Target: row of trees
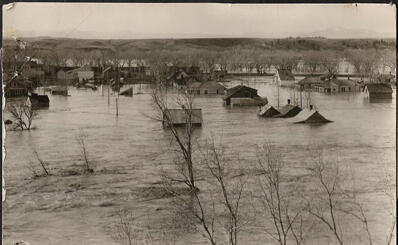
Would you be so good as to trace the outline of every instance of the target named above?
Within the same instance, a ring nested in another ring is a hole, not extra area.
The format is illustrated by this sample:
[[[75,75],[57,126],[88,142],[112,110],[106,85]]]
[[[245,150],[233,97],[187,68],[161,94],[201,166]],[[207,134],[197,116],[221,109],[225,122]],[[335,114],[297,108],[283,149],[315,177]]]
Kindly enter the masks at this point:
[[[311,73],[320,72],[331,72],[336,73],[340,61],[344,59],[352,64],[355,68],[355,72],[364,76],[368,76],[378,73],[380,67],[389,67],[392,72],[395,68],[395,51],[388,49],[347,49],[342,51],[328,50],[275,50],[263,49],[256,47],[244,47],[224,49],[220,49],[209,51],[204,49],[192,48],[180,50],[171,49],[151,50],[130,49],[122,45],[105,47],[88,47],[83,49],[69,50],[60,48],[51,50],[41,48],[34,44],[30,45],[28,44],[25,52],[30,52],[30,56],[37,58],[46,66],[54,65],[52,66],[62,67],[73,64],[75,66],[81,66],[85,64],[90,64],[99,68],[100,70],[110,66],[118,67],[131,66],[134,62],[138,65],[145,65],[156,66],[159,60],[167,64],[172,64],[178,66],[199,66],[203,71],[211,73],[216,68],[222,71],[235,71],[256,72],[260,74],[270,71],[271,67],[293,69]],[[6,46],[4,53],[4,68],[6,70],[12,66],[15,53],[13,46]]]

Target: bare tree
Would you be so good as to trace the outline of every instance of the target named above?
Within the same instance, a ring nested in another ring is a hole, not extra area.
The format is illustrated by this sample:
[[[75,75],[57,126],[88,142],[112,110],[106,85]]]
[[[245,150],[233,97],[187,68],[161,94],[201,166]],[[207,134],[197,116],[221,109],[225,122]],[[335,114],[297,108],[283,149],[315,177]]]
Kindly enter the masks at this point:
[[[87,134],[82,130],[78,136],[77,135],[77,140],[80,146],[81,152],[83,158],[84,164],[84,172],[87,173],[93,173],[94,171],[92,164],[89,159],[85,140],[88,138]]]
[[[296,210],[293,210],[291,205],[294,198],[295,198],[292,193],[287,193],[285,188],[291,188],[286,185],[285,175],[283,177],[283,172],[285,163],[282,161],[281,157],[270,143],[265,143],[257,152],[257,158],[259,169],[261,172],[260,178],[258,178],[258,185],[261,190],[261,195],[259,199],[261,203],[265,213],[269,214],[273,223],[274,231],[270,231],[264,229],[265,233],[282,245],[285,245],[289,243],[289,234],[293,237],[296,244],[299,245],[303,243],[305,234],[305,228],[303,227],[304,219],[304,210],[298,203],[294,203]],[[307,232],[311,227],[309,225]]]
[[[40,157],[37,151],[35,150],[37,149],[34,149],[34,153],[36,157],[39,162],[40,165],[45,175],[46,176],[50,175],[50,174],[46,166],[46,164]]]
[[[37,117],[37,113],[35,109],[30,106],[26,104],[11,104],[13,105],[9,105],[8,110],[15,121],[15,127],[14,129],[26,130],[30,130],[34,119]]]
[[[119,210],[117,214],[118,218],[118,220],[116,224],[115,225],[115,229],[113,235],[117,240],[123,241],[130,245],[138,244],[138,233],[134,226],[136,219],[133,215],[133,212],[126,210]]]
[[[168,107],[171,102],[167,104],[167,96],[168,96],[162,86],[157,86],[159,87],[153,90],[152,97],[153,105],[157,112],[157,120],[163,121],[163,124],[172,135],[175,143],[175,150],[182,159],[182,161],[176,161],[178,173],[183,180],[176,180],[186,184],[191,191],[197,191],[195,184],[193,157],[193,144],[194,140],[193,135],[195,127],[193,122],[195,116],[193,113],[193,95],[186,93],[179,94],[174,96],[174,104],[183,112],[185,119],[184,126],[180,128],[174,127],[172,115],[168,112]]]
[[[222,198],[221,201],[225,208],[226,212],[226,229],[228,236],[228,244],[233,245],[239,244],[238,234],[244,225],[242,214],[242,200],[244,197],[244,193],[248,178],[249,177],[238,177],[237,180],[233,181],[226,170],[226,163],[229,162],[225,157],[224,149],[215,147],[214,139],[207,143],[206,151],[205,149],[204,154],[203,161],[208,170],[220,189]]]
[[[334,162],[326,164],[323,159],[322,153],[319,151],[314,162],[311,172],[316,181],[315,185],[319,186],[319,192],[315,194],[318,199],[316,202],[315,197],[307,202],[308,212],[322,223],[328,227],[340,245],[343,245],[343,232],[339,224],[338,216],[337,215],[338,209],[341,205],[340,199],[341,195],[340,182],[341,181],[338,163]]]
[[[331,51],[327,50],[329,51],[324,51],[322,54],[321,61],[322,67],[323,65],[324,70],[330,74],[336,74],[338,71],[338,65],[340,61],[340,55],[335,52]]]

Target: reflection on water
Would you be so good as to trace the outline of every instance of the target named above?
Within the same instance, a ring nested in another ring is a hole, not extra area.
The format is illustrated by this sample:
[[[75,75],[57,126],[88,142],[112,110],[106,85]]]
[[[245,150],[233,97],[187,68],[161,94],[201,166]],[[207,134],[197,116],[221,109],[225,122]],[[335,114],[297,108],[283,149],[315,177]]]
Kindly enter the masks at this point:
[[[155,181],[158,177],[158,164],[168,158],[162,147],[169,142],[168,134],[163,129],[160,122],[150,119],[155,113],[152,106],[149,85],[130,85],[134,87],[134,93],[140,91],[144,93],[130,97],[119,96],[119,116],[115,117],[115,94],[110,91],[110,105],[108,105],[107,90],[81,90],[70,88],[69,97],[50,95],[50,109],[39,111],[39,116],[34,122],[36,129],[29,132],[7,132],[6,143],[7,156],[5,166],[6,183],[11,189],[20,186],[27,174],[26,167],[32,159],[33,146],[54,169],[72,165],[79,160],[79,149],[76,143],[76,138],[82,128],[88,136],[87,145],[90,156],[95,162],[97,169],[121,169],[130,173],[129,181],[138,185]],[[394,172],[395,154],[395,104],[395,91],[391,103],[370,103],[362,93],[328,95],[320,93],[311,93],[311,102],[325,117],[334,123],[319,125],[294,124],[283,118],[261,118],[257,116],[258,107],[225,107],[221,97],[212,95],[196,97],[196,107],[202,108],[203,118],[203,126],[197,133],[198,137],[203,139],[210,136],[220,137],[226,146],[240,153],[244,163],[245,157],[255,153],[256,145],[268,141],[275,143],[281,150],[286,160],[299,165],[307,160],[302,150],[311,145],[321,145],[329,156],[337,157],[345,165],[350,165],[356,172],[361,190],[370,191],[385,177],[386,170]],[[249,78],[245,84],[258,90],[260,96],[266,96],[271,105],[277,105],[277,89],[271,83],[273,78]],[[280,88],[280,104],[284,105],[292,94],[292,90]],[[106,185],[119,177],[108,176],[97,180],[97,185]],[[225,85],[230,87],[243,82],[238,80]],[[3,118],[7,119],[7,112]]]

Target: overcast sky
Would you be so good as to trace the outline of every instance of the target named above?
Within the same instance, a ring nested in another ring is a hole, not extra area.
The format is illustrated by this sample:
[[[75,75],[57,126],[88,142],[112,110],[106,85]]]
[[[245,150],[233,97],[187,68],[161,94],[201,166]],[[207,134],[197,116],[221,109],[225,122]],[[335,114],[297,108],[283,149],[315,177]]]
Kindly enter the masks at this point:
[[[280,5],[262,4],[234,5],[211,3],[162,4],[148,3],[133,4],[99,3],[17,3],[12,6],[8,5],[3,7],[3,36],[8,37],[21,37],[44,36],[79,38],[174,38],[229,37],[252,37],[269,38],[295,36],[315,36],[319,35],[334,38],[395,37],[395,7],[391,5],[342,5],[318,5],[290,4]]]

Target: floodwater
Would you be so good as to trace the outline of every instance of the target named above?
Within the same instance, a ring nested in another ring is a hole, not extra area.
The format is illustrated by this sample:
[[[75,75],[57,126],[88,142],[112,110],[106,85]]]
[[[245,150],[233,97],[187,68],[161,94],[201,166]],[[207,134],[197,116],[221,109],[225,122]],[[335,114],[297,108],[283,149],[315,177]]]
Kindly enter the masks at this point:
[[[171,164],[172,159],[166,150],[171,138],[158,121],[151,119],[154,114],[148,85],[142,85],[143,94],[119,98],[119,117],[115,116],[115,96],[111,94],[109,106],[107,92],[70,89],[70,97],[50,96],[50,109],[40,110],[38,118],[34,122],[35,129],[30,131],[7,131],[5,144],[6,150],[6,160],[3,166],[7,193],[3,211],[4,244],[10,244],[23,239],[31,244],[119,244],[113,237],[112,225],[117,221],[116,211],[122,208],[132,209],[139,218],[139,226],[149,229],[158,229],[161,217],[167,217],[167,200],[153,198],[145,191],[159,181],[160,169]],[[383,103],[369,103],[364,93],[328,95],[314,92],[311,96],[311,102],[322,115],[334,122],[321,125],[292,124],[288,119],[269,119],[257,117],[257,107],[225,107],[220,96],[198,96],[195,100],[196,107],[203,109],[203,125],[196,135],[202,139],[213,137],[219,139],[227,148],[239,153],[241,168],[249,168],[255,154],[257,145],[268,142],[275,144],[293,171],[305,169],[309,160],[307,147],[321,147],[327,159],[336,159],[340,164],[354,173],[357,187],[370,217],[370,224],[376,244],[380,244],[387,235],[391,219],[388,212],[391,207],[389,200],[383,193],[385,179],[391,185],[395,185],[395,154],[396,112],[395,91],[391,102]],[[270,104],[277,106],[277,91],[270,78],[249,78],[231,82],[227,87],[242,83],[258,89],[260,96],[267,96]],[[66,174],[68,170],[80,170],[82,163],[80,149],[76,139],[83,132],[87,135],[86,144],[89,159],[94,165],[95,173],[87,176]],[[48,165],[52,176],[42,178],[31,178],[31,165],[38,167],[34,149]],[[265,235],[242,232],[242,244],[274,244]],[[192,240],[206,242],[200,235],[189,234],[176,238],[178,244],[193,244]],[[292,90],[279,88],[280,106],[286,104],[287,98],[293,96]],[[347,244],[362,244],[361,239],[347,230],[346,235]],[[325,243],[335,244],[329,237]],[[302,95],[303,104],[306,104],[306,95]],[[135,91],[139,91],[139,85],[134,85]],[[312,244],[319,244],[314,237]],[[9,115],[5,111],[4,120]]]

